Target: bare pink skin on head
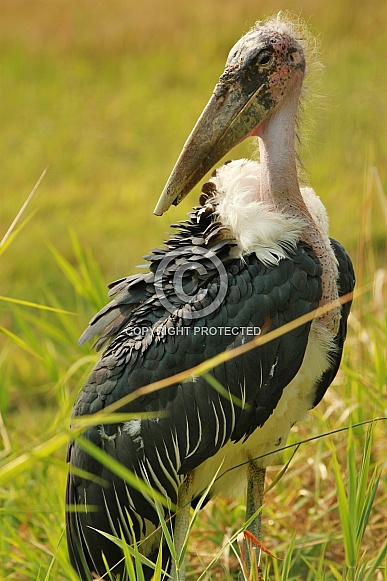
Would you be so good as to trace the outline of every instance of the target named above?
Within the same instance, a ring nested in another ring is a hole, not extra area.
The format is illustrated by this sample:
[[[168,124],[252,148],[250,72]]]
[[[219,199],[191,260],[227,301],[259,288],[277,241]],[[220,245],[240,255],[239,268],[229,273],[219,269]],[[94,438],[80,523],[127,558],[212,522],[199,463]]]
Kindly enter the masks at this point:
[[[284,96],[292,87],[294,77],[298,77],[298,80],[301,86],[304,74],[305,64],[303,49],[290,35],[279,35],[277,30],[263,30],[262,36],[269,36],[271,45],[274,50],[274,57],[277,62],[276,68],[268,77],[268,91],[276,103],[282,102]],[[248,136],[262,137],[268,120],[266,119],[258,125]]]

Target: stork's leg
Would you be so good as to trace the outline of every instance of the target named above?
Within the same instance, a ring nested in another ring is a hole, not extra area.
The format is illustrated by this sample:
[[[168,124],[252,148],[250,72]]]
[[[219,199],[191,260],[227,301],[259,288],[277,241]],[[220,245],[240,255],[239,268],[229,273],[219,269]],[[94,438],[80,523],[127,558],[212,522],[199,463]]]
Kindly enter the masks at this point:
[[[250,461],[248,471],[247,497],[246,514],[246,518],[248,519],[262,506],[263,502],[265,477],[266,469],[258,466],[255,461]],[[261,540],[261,511],[247,529],[259,540]]]
[[[246,520],[252,517],[258,509],[262,507],[263,501],[264,491],[265,473],[266,469],[259,466],[257,464],[254,460],[250,460],[248,468],[247,487],[246,512]],[[261,539],[261,512],[259,512],[255,519],[251,523],[247,529],[260,541]],[[250,560],[249,543],[245,540],[245,549],[246,553],[248,570],[256,566],[259,566],[260,558],[260,551],[257,546],[256,559],[256,563],[251,563]],[[240,572],[238,581],[244,581],[244,577],[242,572]]]
[[[191,473],[189,473],[180,487],[178,494],[178,504],[174,527],[174,540],[177,557],[179,557],[182,551],[188,530],[190,509],[192,497],[193,477]],[[179,569],[175,563],[172,567],[172,579],[175,581],[184,581],[186,564],[184,559]]]

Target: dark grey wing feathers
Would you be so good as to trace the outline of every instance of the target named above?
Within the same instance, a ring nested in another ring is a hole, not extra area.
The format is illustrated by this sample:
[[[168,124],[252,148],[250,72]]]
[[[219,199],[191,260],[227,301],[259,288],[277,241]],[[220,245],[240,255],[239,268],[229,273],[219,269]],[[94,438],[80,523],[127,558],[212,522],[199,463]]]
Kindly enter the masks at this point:
[[[189,214],[190,219],[171,226],[181,229],[178,233],[165,242],[165,248],[156,248],[143,258],[149,261],[150,265],[141,265],[149,268],[148,272],[120,279],[110,284],[108,296],[116,297],[91,319],[89,325],[79,340],[79,345],[83,345],[94,337],[100,335],[95,345],[98,351],[110,340],[117,336],[131,320],[133,311],[136,310],[136,324],[140,323],[153,325],[155,321],[165,316],[164,308],[160,304],[155,293],[156,285],[162,285],[162,293],[178,307],[180,303],[172,284],[167,282],[175,273],[177,269],[185,266],[190,261],[201,262],[207,270],[204,280],[186,276],[184,280],[184,292],[193,294],[204,282],[205,286],[217,272],[212,261],[214,255],[221,260],[226,260],[230,248],[235,245],[235,241],[227,238],[218,239],[213,233],[207,236],[203,235],[212,223],[212,215],[206,215],[199,219],[197,211]],[[161,264],[162,280],[157,282],[155,276]]]

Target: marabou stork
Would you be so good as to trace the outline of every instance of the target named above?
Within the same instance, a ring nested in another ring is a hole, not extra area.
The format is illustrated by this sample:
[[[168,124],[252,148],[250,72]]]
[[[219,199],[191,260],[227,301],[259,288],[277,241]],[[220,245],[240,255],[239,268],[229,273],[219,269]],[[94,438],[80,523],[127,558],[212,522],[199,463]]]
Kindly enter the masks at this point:
[[[145,385],[189,369],[215,355],[250,341],[263,329],[266,333],[334,301],[332,309],[241,355],[215,366],[210,373],[224,388],[217,392],[203,376],[193,376],[159,391],[142,395],[119,407],[118,412],[135,414],[132,419],[88,427],[82,437],[116,460],[166,498],[165,517],[180,548],[185,535],[188,509],[213,482],[208,497],[220,492],[234,494],[247,479],[247,513],[252,516],[262,500],[264,473],[276,450],[285,444],[290,428],[320,401],[339,369],[351,302],[341,303],[336,299],[353,291],[354,275],[350,259],[340,244],[329,238],[326,210],[312,189],[299,186],[295,148],[296,122],[305,71],[305,46],[296,27],[277,18],[256,25],[232,48],[224,70],[207,105],[187,141],[154,212],[161,215],[172,203],[177,204],[232,147],[249,136],[258,136],[261,164],[246,159],[230,162],[220,168],[204,187],[200,203],[161,249],[151,251],[148,272],[124,278],[110,285],[113,300],[93,318],[80,341],[81,345],[98,334],[97,348],[110,341],[76,400],[73,417],[94,414]],[[124,573],[122,549],[108,535],[132,541],[134,535],[143,554],[154,562],[160,542],[159,518],[154,500],[108,469],[75,438],[69,448],[70,471],[67,490],[67,536],[71,562],[83,580],[106,573],[106,563],[115,575]],[[178,573],[165,548],[162,565],[176,578],[184,579],[184,566]],[[258,516],[251,527],[258,536],[260,527]],[[145,579],[150,579],[153,571],[144,564]]]

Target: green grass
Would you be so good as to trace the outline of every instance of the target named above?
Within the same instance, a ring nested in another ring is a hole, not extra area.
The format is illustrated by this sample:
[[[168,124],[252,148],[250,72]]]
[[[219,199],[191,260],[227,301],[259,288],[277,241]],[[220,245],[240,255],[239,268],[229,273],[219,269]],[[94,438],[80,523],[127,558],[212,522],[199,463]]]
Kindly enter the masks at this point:
[[[89,346],[77,348],[77,340],[90,316],[105,303],[105,284],[131,272],[150,247],[160,244],[169,226],[196,202],[195,194],[160,220],[151,213],[183,142],[212,90],[231,44],[256,20],[283,8],[282,2],[225,1],[180,3],[175,0],[135,2],[48,1],[9,0],[1,3],[0,36],[1,61],[0,156],[2,161],[0,239],[5,234],[45,167],[49,168],[10,241],[0,249],[1,276],[0,305],[0,576],[13,580],[76,580],[69,564],[64,539],[64,492],[67,467],[64,460],[71,406],[96,357]],[[363,4],[328,0],[320,5],[291,0],[286,7],[301,14],[321,33],[322,59],[326,69],[319,91],[324,98],[309,99],[305,114],[314,120],[301,151],[310,181],[328,208],[333,236],[343,242],[355,259],[359,290],[366,288],[355,300],[344,361],[336,381],[311,417],[293,430],[289,443],[302,442],[283,475],[265,496],[263,543],[282,560],[262,557],[265,580],[387,580],[385,533],[387,494],[385,467],[386,421],[357,425],[386,415],[386,219],[385,210],[387,135],[387,79],[384,73],[387,18],[385,2],[377,0],[367,10]],[[219,499],[196,514],[187,551],[190,579],[233,579],[239,566],[233,539],[244,523],[243,500]],[[250,155],[253,147],[247,143],[234,151],[233,156]],[[269,468],[268,487],[281,471],[282,465]],[[283,464],[290,460],[294,447],[283,451]]]

